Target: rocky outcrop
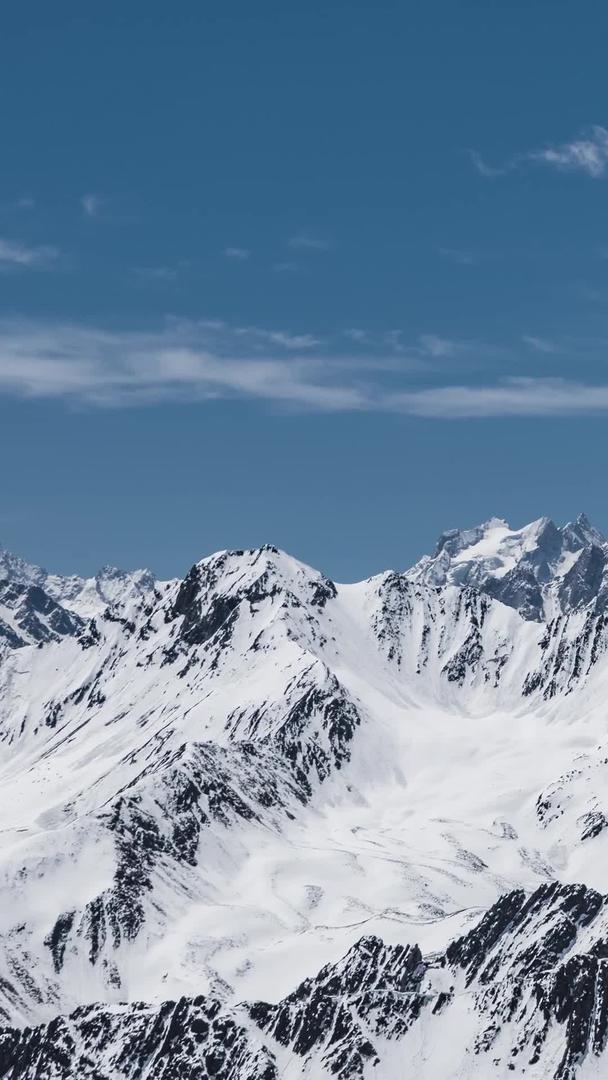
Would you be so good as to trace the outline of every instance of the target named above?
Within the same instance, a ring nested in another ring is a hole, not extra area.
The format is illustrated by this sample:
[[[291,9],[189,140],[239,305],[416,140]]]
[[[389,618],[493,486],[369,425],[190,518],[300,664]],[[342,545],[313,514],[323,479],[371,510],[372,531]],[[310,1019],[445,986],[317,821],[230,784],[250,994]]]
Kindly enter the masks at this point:
[[[442,952],[424,957],[417,946],[385,945],[377,936],[362,937],[337,964],[329,964],[276,1004],[258,1002],[231,1008],[212,998],[197,997],[155,1006],[136,1003],[111,1007],[92,1005],[33,1029],[0,1031],[0,1075],[16,1080],[87,1078],[91,1080],[171,1080],[206,1077],[216,1080],[274,1080],[284,1073],[287,1053],[291,1059],[290,1074],[340,1080],[397,1075],[403,1080],[416,1080],[420,1076],[449,1076],[432,1060],[445,1061],[445,1031],[450,1031],[451,1076],[460,1075],[466,1064],[468,1075],[483,1077],[528,1074],[550,1080],[575,1080],[581,1065],[600,1060],[608,1039],[608,897],[581,886],[551,884],[528,895],[519,889],[503,896],[470,931]],[[462,1016],[462,1002],[466,1002],[467,1024],[451,1023],[452,1010]],[[420,1023],[423,1028],[425,1072],[420,1067]],[[471,1030],[475,1032],[472,1044],[466,1040]]]

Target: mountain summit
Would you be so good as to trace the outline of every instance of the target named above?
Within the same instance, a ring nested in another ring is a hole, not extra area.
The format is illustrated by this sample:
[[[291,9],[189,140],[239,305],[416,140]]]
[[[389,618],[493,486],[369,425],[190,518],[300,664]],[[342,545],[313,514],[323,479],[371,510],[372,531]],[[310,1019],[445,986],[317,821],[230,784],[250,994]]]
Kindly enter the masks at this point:
[[[436,587],[448,584],[469,585],[517,609],[524,618],[538,620],[578,610],[594,602],[597,611],[605,610],[608,600],[608,541],[582,513],[575,521],[558,528],[550,518],[543,517],[518,530],[512,530],[504,520],[495,518],[473,529],[448,531],[441,536],[433,555],[425,557],[408,572],[407,579]]]
[[[608,813],[605,702],[608,689],[607,542],[584,516],[560,528],[545,517],[517,531],[499,519],[441,536],[435,552],[404,573],[390,571],[355,584],[340,584],[273,547],[216,553],[195,563],[182,580],[159,582],[148,572],[105,569],[92,579],[51,575],[3,551],[0,562],[0,1075],[15,1080],[195,1080],[278,1080],[278,1076],[374,1080],[421,1080],[603,1077],[607,1066]]]

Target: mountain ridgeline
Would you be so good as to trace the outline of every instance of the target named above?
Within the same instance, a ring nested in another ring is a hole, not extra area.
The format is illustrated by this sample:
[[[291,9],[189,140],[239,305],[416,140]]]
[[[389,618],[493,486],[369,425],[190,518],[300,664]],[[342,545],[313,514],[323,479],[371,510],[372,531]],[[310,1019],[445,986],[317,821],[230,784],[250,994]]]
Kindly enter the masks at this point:
[[[519,1076],[568,1080],[606,1076],[608,1029],[608,743],[604,711],[608,684],[608,542],[583,515],[561,528],[545,517],[517,531],[499,519],[441,536],[435,551],[406,572],[390,571],[356,584],[338,584],[273,547],[218,553],[195,563],[183,580],[159,581],[149,572],[105,568],[93,579],[52,575],[0,549],[0,889],[0,1078],[105,1080],[277,1080],[282,1077],[437,1080]]]

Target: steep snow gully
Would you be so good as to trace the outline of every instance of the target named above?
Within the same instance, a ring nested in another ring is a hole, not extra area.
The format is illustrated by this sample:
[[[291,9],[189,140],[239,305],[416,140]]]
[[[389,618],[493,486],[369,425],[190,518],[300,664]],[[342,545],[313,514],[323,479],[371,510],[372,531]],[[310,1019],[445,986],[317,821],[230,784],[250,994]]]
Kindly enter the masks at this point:
[[[276,1080],[281,1079],[458,1080],[521,1076],[536,1080],[608,1076],[608,542],[583,515],[560,529],[546,517],[516,531],[499,519],[441,536],[435,552],[404,573],[388,572],[357,584],[339,585],[275,548],[217,553],[195,564],[183,580],[159,582],[147,570],[128,573],[106,566],[94,579],[54,576],[0,549],[0,1076],[16,1080]]]

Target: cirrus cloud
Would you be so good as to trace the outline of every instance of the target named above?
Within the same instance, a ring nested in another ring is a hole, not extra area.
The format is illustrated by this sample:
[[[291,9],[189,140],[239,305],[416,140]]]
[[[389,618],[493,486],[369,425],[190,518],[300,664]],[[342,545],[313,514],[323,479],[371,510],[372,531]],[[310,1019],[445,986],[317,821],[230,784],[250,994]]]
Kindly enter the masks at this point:
[[[437,358],[453,360],[453,351],[464,346],[428,334],[401,353],[352,354],[335,351],[311,335],[253,327],[232,327],[219,320],[190,321],[171,319],[159,331],[107,330],[79,324],[51,324],[21,320],[0,320],[0,394],[25,398],[52,399],[100,407],[119,407],[175,401],[185,403],[240,398],[309,410],[340,412],[383,412],[437,420],[506,417],[550,417],[608,413],[608,384],[549,377],[505,377],[483,383],[441,379]],[[427,355],[433,362],[431,369],[425,369]]]
[[[603,178],[608,172],[608,130],[601,125],[593,125],[577,138],[558,144],[549,144],[539,149],[516,154],[498,166],[489,164],[479,152],[474,150],[469,152],[472,163],[480,175],[490,179],[502,176],[529,163],[545,165],[563,172],[582,173],[593,179]]]
[[[0,270],[31,269],[47,269],[59,258],[59,251],[53,246],[30,246],[20,241],[0,238]]]
[[[594,385],[561,378],[536,378],[515,377],[504,379],[492,385],[448,385],[428,388],[393,395],[391,404],[394,410],[422,417],[441,419],[460,419],[510,417],[541,417],[601,413],[608,412],[608,385]]]
[[[587,135],[573,141],[556,146],[549,146],[541,150],[533,152],[528,155],[530,160],[552,166],[565,171],[581,171],[593,178],[599,178],[605,176],[608,166],[608,131],[600,125],[594,125],[590,130]]]
[[[92,193],[81,195],[80,202],[81,208],[85,216],[91,218],[98,217],[103,207],[103,201],[100,196]]]

